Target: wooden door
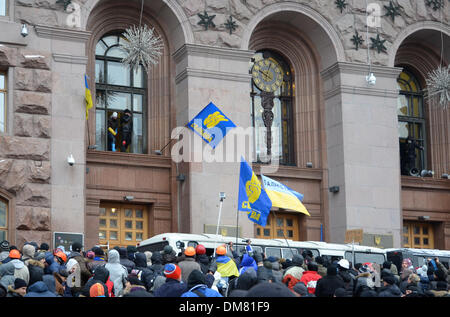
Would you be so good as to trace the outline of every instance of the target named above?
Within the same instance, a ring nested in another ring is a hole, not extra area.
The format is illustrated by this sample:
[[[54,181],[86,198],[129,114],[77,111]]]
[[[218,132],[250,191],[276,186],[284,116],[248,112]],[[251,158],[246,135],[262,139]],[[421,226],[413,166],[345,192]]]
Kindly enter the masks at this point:
[[[256,226],[256,238],[267,239],[282,239],[299,240],[299,214],[282,213],[278,212],[274,213],[272,211],[268,218],[266,227]]]
[[[434,249],[434,232],[433,227],[431,223],[409,222],[404,222],[403,227],[403,247],[411,248]]]
[[[145,206],[141,205],[102,204],[100,207],[99,228],[99,243],[105,245],[109,243],[109,248],[113,248],[115,246],[125,246],[132,245],[134,246],[138,243],[148,238],[148,210]]]

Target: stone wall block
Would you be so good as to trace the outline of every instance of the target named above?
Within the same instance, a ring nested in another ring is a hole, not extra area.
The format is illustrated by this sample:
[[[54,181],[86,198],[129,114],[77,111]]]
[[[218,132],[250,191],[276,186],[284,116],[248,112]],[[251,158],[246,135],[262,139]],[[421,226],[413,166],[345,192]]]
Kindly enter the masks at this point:
[[[25,242],[34,241],[39,245],[44,242],[49,244],[52,240],[52,232],[50,231],[42,231],[20,230],[16,230],[16,244],[20,249],[24,244]]]
[[[0,44],[0,65],[3,66],[13,66],[13,67],[17,65],[17,49],[5,46]]]
[[[52,100],[50,94],[34,92],[22,91],[14,91],[14,97],[15,111],[17,112],[33,114],[38,114],[47,115],[51,114],[51,106]]]
[[[20,206],[16,208],[16,229],[19,230],[51,231],[50,222],[51,224],[51,211],[49,208],[45,208],[25,206]]]
[[[44,184],[37,184],[29,183],[24,185],[22,189],[17,193],[16,204],[18,206],[26,206],[41,207],[45,207],[50,208],[51,204],[51,190],[50,185]]]
[[[23,68],[17,67],[15,70],[15,90],[33,91],[50,93],[52,90],[52,75],[51,71],[46,70],[34,69]]]
[[[22,50],[18,57],[18,64],[20,67],[38,69],[50,70],[51,57],[50,54],[46,53],[32,51],[26,50]]]
[[[42,162],[38,161],[28,161],[28,164],[30,172],[29,176],[29,180],[34,183],[45,183],[49,184],[51,179],[51,167],[50,162],[46,161]]]
[[[15,159],[21,159],[41,161],[49,161],[50,145],[50,140],[46,139],[39,138],[21,137],[13,137],[4,135],[0,135],[0,144],[3,146],[0,146],[0,157],[10,158]]]
[[[24,137],[50,138],[51,134],[51,120],[49,116],[32,115],[26,114],[16,113],[14,123],[14,135]]]

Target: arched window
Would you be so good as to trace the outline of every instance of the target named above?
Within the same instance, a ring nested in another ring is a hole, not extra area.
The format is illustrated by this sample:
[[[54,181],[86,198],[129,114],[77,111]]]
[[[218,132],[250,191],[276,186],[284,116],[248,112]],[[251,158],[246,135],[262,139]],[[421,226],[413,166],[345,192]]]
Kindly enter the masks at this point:
[[[424,100],[422,89],[417,79],[409,71],[405,70],[400,75],[397,81],[400,92],[397,104],[397,109],[399,129],[400,152],[401,164],[401,174],[416,176],[427,166],[425,152],[426,146]]]
[[[111,34],[103,37],[96,45],[96,61],[95,65],[96,89],[96,144],[98,150],[117,151],[132,153],[144,153],[146,150],[146,105],[147,94],[146,83],[146,73],[142,65],[138,71],[130,70],[121,62],[126,53],[120,48],[119,43],[126,40],[119,34]],[[131,120],[124,115],[128,110],[131,114]],[[112,115],[117,113],[117,119],[112,121]],[[132,132],[130,137],[127,128]],[[125,146],[122,146],[125,140]]]
[[[7,240],[8,234],[8,202],[0,198],[0,241]]]
[[[292,70],[288,63],[278,54],[272,51],[265,50],[256,53],[252,61],[251,70],[252,78],[251,91],[253,128],[255,128],[255,138],[254,142],[255,146],[256,162],[266,163],[275,160],[279,160],[279,163],[285,165],[294,165],[293,148],[293,110],[294,84]]]

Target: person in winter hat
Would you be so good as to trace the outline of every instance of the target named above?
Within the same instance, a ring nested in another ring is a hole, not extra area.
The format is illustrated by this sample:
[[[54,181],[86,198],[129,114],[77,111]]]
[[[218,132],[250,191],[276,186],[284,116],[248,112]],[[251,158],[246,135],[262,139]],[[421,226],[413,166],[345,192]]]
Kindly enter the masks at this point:
[[[203,245],[199,244],[200,245],[197,245],[195,249],[196,253],[196,262],[200,264],[201,270],[204,274],[208,273],[210,265],[210,260],[206,253],[206,249]]]
[[[254,258],[252,257],[247,253],[245,253],[240,263],[239,275],[245,273],[248,269],[252,269],[256,272],[258,271],[258,267],[256,262]]]
[[[335,291],[339,288],[344,288],[344,282],[341,277],[337,276],[337,265],[330,264],[327,269],[326,275],[317,281],[316,289],[315,293],[316,297],[334,297]]]
[[[181,295],[187,291],[187,284],[183,283],[181,279],[181,270],[178,265],[171,263],[165,264],[164,273],[166,278],[165,283],[154,292],[154,297],[181,297]]]
[[[308,270],[304,272],[300,281],[304,283],[307,287],[309,294],[315,294],[317,283],[317,281],[321,279],[323,277],[318,274],[318,266],[316,262],[309,262],[307,266]]]
[[[193,270],[188,277],[187,286],[188,291],[182,294],[181,297],[224,297],[220,293],[212,289],[208,288],[206,284],[205,275],[199,270]]]
[[[369,268],[365,265],[364,265],[359,268],[359,273],[356,278],[355,283],[354,297],[361,297],[362,292],[368,290],[373,290],[375,286],[374,278]]]
[[[132,273],[137,275],[144,284],[145,288],[146,286],[147,291],[150,291],[154,283],[154,281],[152,281],[153,277],[153,272],[147,266],[147,258],[145,254],[143,253],[138,252],[136,253],[135,254],[135,258],[134,263],[135,261],[136,266],[132,271]]]
[[[8,288],[8,293],[7,297],[14,297],[21,298],[25,296],[27,292],[27,283],[23,280],[19,278],[16,278],[13,287],[11,284]]]
[[[177,261],[177,257],[175,252],[171,246],[170,245],[166,245],[163,250],[162,255],[162,259],[163,265],[167,264],[168,263],[176,263]]]
[[[144,283],[140,280],[138,276],[132,273],[127,276],[125,288],[123,294],[124,297],[147,297],[148,295]]]
[[[2,262],[9,257],[10,248],[10,244],[9,241],[5,240],[0,243],[0,262]]]
[[[127,270],[124,266],[120,264],[120,258],[119,254],[117,250],[111,249],[108,254],[108,263],[104,266],[109,272],[109,276],[114,285],[114,295],[118,296],[122,295],[123,290],[126,279],[128,274]]]
[[[74,242],[71,247],[72,250],[68,257],[69,262],[72,258],[73,259],[78,263],[79,267],[79,281],[77,281],[77,285],[79,282],[79,287],[83,288],[86,283],[92,275],[92,274],[88,268],[88,263],[89,263],[87,258],[83,256],[82,251],[82,247],[81,243],[77,242]]]
[[[184,260],[178,263],[179,268],[180,266],[181,272],[181,276],[183,283],[187,283],[188,278],[192,271],[196,270],[201,271],[201,267],[200,264],[195,261],[195,257],[196,253],[194,248],[192,247],[187,247],[184,252],[185,256]]]
[[[396,280],[394,276],[393,275],[389,275],[384,277],[383,281],[383,285],[378,291],[378,297],[401,297],[402,293],[396,284]]]
[[[127,268],[128,275],[129,274],[130,274],[132,270],[136,267],[136,265],[133,261],[128,258],[128,253],[126,248],[124,247],[120,247],[118,251],[120,256],[120,264],[121,264]]]
[[[344,286],[345,289],[353,292],[354,288],[354,281],[355,277],[351,274],[349,273],[350,265],[349,261],[345,259],[341,259],[337,264],[338,270],[338,276],[339,276],[343,279],[345,287]]]
[[[93,251],[95,255],[92,261],[87,264],[87,267],[91,273],[96,272],[94,271],[98,268],[97,267],[106,265],[105,254],[102,248],[98,247],[95,247],[91,249]]]
[[[291,266],[287,268],[284,274],[282,282],[286,285],[288,286],[288,288],[292,290],[296,283],[297,284],[301,279],[304,271],[305,271],[302,266],[304,261],[304,260],[303,256],[296,254],[295,254],[292,259],[290,263]]]
[[[16,250],[11,250],[9,256],[11,260],[12,261],[8,262],[13,264],[15,268],[14,275],[17,278],[19,278],[24,279],[28,286],[29,280],[29,272],[28,268],[21,259],[20,251]]]
[[[28,264],[29,276],[29,281],[28,285],[33,285],[35,282],[44,280],[43,279],[44,272],[45,266],[45,254],[42,252],[36,254],[34,259],[29,260]]]
[[[98,266],[95,271],[92,277],[88,281],[85,285],[81,293],[81,296],[85,297],[89,297],[90,287],[94,284],[98,282],[105,284],[107,287],[107,291],[106,296],[108,297],[112,297],[108,295],[112,294],[112,292],[114,287],[109,278],[109,271],[103,266]],[[107,284],[109,281],[109,285]]]
[[[36,250],[34,246],[30,244],[25,244],[22,249],[22,255],[23,253],[22,260],[28,267],[28,261],[31,259],[33,259],[35,254]]]
[[[15,269],[15,267],[13,263],[10,262],[5,264],[0,265],[0,283],[5,291],[7,291],[9,286],[14,284],[14,282],[16,278],[14,275]]]

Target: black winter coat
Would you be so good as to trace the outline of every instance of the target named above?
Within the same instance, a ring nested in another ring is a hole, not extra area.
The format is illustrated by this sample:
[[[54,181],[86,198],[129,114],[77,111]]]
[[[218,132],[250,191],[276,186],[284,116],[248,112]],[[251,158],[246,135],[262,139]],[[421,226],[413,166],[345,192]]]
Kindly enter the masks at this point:
[[[345,288],[344,282],[342,278],[340,276],[334,275],[326,275],[326,276],[318,280],[317,283],[315,293],[316,297],[333,297],[337,288]]]
[[[188,291],[187,288],[187,284],[178,281],[170,278],[167,278],[165,283],[157,289],[154,293],[154,297],[181,297],[182,294]]]

